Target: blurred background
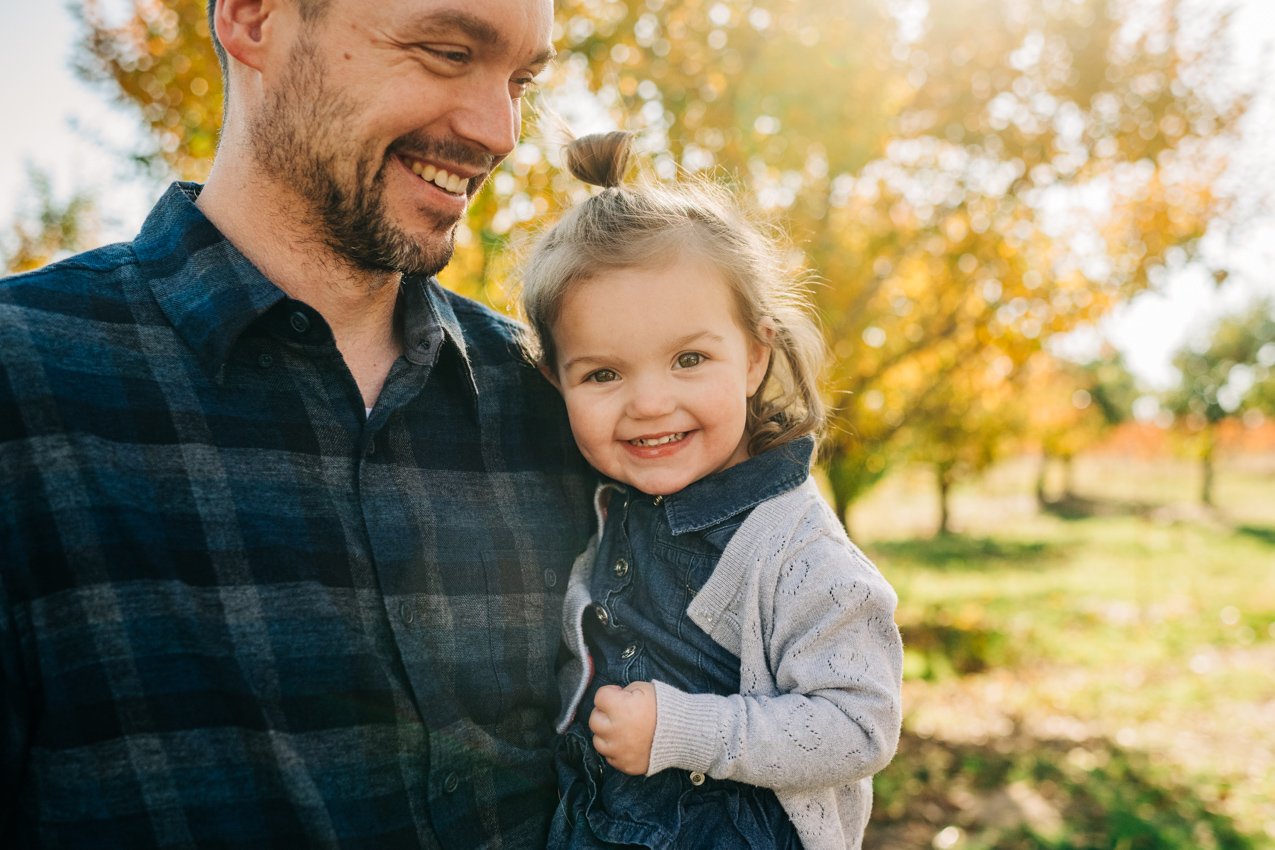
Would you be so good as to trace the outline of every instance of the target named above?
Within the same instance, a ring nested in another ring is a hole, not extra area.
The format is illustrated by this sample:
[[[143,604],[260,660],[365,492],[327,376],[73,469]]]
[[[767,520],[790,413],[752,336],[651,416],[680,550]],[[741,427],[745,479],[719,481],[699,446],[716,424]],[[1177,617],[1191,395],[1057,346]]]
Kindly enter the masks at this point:
[[[578,133],[621,127],[637,131],[644,161],[662,177],[701,171],[732,185],[789,234],[793,265],[815,275],[813,293],[834,355],[826,378],[836,412],[819,467],[828,494],[855,537],[897,587],[907,654],[905,730],[898,759],[877,781],[878,806],[866,847],[893,848],[1275,848],[1275,265],[1275,159],[1268,154],[1275,116],[1275,4],[1261,0],[558,0],[555,38],[561,57],[532,99],[525,141],[477,199],[443,283],[509,311],[518,245],[584,190],[560,173],[558,120]],[[0,264],[21,272],[94,245],[130,238],[171,178],[202,179],[214,153],[220,113],[220,75],[208,39],[203,0],[76,0],[55,4],[7,3],[0,11],[0,111]]]

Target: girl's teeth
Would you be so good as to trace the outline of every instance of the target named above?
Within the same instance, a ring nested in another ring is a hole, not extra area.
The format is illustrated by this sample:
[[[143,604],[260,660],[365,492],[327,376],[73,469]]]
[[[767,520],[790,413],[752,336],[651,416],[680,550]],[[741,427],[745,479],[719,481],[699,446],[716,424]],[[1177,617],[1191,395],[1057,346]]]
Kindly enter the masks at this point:
[[[629,441],[634,445],[645,447],[656,446],[682,440],[685,436],[685,432],[681,432],[654,439],[637,439]]]

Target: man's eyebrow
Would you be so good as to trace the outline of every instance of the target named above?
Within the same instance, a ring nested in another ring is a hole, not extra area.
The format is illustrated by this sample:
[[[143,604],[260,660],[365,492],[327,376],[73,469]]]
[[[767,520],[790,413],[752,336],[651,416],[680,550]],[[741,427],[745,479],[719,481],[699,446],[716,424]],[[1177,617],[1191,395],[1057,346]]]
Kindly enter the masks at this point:
[[[508,47],[508,41],[501,32],[489,22],[466,11],[453,9],[427,13],[413,19],[410,26],[421,31],[459,31],[474,41],[490,48],[503,49]],[[551,45],[534,56],[528,62],[528,66],[539,66],[548,64],[555,58],[556,52]]]

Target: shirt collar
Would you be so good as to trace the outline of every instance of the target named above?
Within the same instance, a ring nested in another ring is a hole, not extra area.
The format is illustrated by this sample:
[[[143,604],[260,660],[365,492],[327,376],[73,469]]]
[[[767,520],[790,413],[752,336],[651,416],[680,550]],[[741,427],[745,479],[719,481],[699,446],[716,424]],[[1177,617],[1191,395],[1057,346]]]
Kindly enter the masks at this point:
[[[671,531],[675,534],[701,531],[737,515],[765,501],[795,488],[808,477],[814,448],[814,438],[803,437],[767,451],[692,483],[678,492],[662,499]]]
[[[230,348],[247,326],[287,296],[266,279],[216,228],[194,204],[202,187],[193,183],[174,182],[149,215],[132,247],[159,306],[179,334],[212,375],[225,363]]]
[[[143,273],[162,311],[189,347],[195,352],[211,376],[218,374],[234,344],[249,326],[282,302],[292,300],[264,276],[194,205],[203,186],[196,183],[174,182],[152,210],[133,245]],[[475,377],[459,321],[440,285],[432,278],[405,276],[399,306],[406,358],[417,366],[434,363],[444,341],[452,343],[460,355],[469,384],[477,396]],[[308,341],[315,341],[326,329],[325,325],[307,332]],[[323,322],[314,312],[315,324]]]

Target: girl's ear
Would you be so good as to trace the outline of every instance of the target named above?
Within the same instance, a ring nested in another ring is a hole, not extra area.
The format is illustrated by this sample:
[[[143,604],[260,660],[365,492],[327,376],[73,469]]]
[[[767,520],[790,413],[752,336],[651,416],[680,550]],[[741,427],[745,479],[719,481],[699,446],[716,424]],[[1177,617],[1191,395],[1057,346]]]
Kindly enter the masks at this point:
[[[755,333],[749,337],[749,354],[746,386],[749,399],[756,394],[768,371],[777,330],[773,319],[767,315],[759,322]]]

